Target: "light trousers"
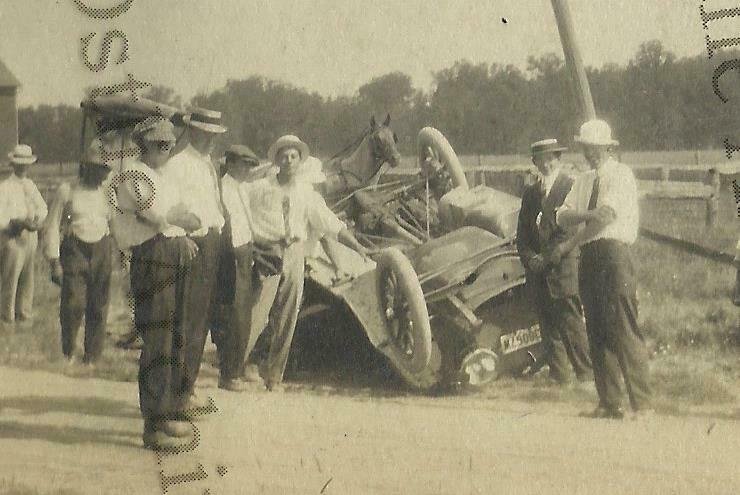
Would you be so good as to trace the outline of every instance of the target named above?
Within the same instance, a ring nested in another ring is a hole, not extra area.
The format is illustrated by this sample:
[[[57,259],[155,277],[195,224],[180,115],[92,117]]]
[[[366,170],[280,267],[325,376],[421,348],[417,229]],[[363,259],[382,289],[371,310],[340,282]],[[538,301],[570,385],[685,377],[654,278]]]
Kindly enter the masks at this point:
[[[0,290],[0,315],[4,320],[13,321],[17,316],[21,318],[29,318],[32,313],[34,286],[35,253],[38,245],[38,233],[24,230],[16,236],[11,237],[6,234],[0,234],[0,275],[2,279]]]

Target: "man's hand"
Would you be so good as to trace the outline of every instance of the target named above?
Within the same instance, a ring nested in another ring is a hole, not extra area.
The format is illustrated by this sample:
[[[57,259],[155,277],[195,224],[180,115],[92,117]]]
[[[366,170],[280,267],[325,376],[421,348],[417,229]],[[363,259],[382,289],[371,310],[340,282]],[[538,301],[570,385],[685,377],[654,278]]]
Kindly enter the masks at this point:
[[[51,281],[55,284],[61,287],[63,279],[63,272],[61,264],[59,258],[56,258],[50,261],[51,267]]]
[[[592,211],[593,219],[604,225],[607,225],[613,222],[616,218],[616,212],[610,207],[605,205],[599,207]]]
[[[528,266],[529,270],[535,273],[539,273],[543,272],[546,266],[546,262],[544,258],[541,254],[537,254],[529,259]]]
[[[555,265],[559,264],[562,258],[566,253],[565,247],[563,242],[563,244],[559,244],[552,248],[545,256],[545,263]]]
[[[185,255],[187,260],[190,261],[197,256],[199,250],[198,246],[195,241],[188,237],[185,237],[185,251],[186,249]]]

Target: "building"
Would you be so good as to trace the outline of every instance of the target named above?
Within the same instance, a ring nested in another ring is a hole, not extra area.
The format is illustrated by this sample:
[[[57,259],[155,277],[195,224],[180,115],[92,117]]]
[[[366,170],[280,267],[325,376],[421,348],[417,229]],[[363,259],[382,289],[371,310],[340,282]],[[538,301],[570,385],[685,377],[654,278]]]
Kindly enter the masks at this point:
[[[6,156],[18,142],[18,125],[17,94],[20,83],[0,59],[0,160],[4,160]]]

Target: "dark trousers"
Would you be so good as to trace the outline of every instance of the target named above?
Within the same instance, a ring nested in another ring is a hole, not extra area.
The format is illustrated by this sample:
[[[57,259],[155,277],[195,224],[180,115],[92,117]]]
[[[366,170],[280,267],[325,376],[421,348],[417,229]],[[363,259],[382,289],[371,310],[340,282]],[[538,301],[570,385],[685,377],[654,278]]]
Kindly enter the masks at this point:
[[[217,280],[220,243],[220,235],[216,229],[210,229],[205,236],[193,238],[198,247],[198,253],[192,261],[190,270],[186,277],[185,302],[185,352],[186,388],[192,395],[199,371],[209,328],[209,322],[211,315],[212,293]]]
[[[623,377],[632,407],[636,410],[650,408],[651,392],[649,383],[648,352],[637,322],[638,316],[635,272],[628,245],[615,240],[601,239],[587,244],[582,248],[579,272],[579,285],[584,308],[596,386],[601,406],[613,409],[621,406],[621,380]]]
[[[247,349],[249,344],[252,327],[253,306],[255,302],[255,296],[259,283],[253,275],[252,262],[252,253],[246,253],[233,258],[234,282],[234,290],[233,297],[225,311],[226,316],[224,328],[220,341],[219,351],[221,362],[221,376],[225,379],[235,379],[243,374]]]
[[[60,308],[61,340],[63,355],[71,357],[75,349],[76,339],[84,315],[85,322],[84,361],[93,362],[101,356],[103,349],[108,311],[112,264],[112,239],[107,235],[96,243],[87,243],[72,235],[67,235],[63,241],[60,250],[60,261],[63,272]]]
[[[186,383],[184,320],[186,284],[189,271],[185,248],[185,237],[168,238],[160,234],[140,245],[133,248],[130,273],[132,290],[135,304],[134,316],[136,329],[144,342],[140,357],[139,370],[139,394],[141,411],[146,420],[153,421],[166,418],[182,409],[189,395]]]
[[[584,323],[580,298],[576,295],[559,298],[552,298],[546,286],[537,292],[536,304],[545,353],[550,370],[550,377],[559,382],[569,382],[572,376],[570,365],[572,367],[577,379],[581,381],[590,380],[592,375],[592,368],[588,340]]]

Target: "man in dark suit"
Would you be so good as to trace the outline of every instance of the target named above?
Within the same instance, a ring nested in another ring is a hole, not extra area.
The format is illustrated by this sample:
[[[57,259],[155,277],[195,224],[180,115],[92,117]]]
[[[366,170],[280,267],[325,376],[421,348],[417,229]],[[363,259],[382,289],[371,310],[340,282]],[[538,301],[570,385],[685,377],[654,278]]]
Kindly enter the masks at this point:
[[[540,322],[540,328],[550,372],[550,378],[561,385],[571,381],[572,374],[568,365],[569,359],[578,380],[582,382],[592,380],[592,371],[581,303],[578,293],[578,250],[573,250],[556,263],[546,262],[548,251],[569,238],[570,234],[556,224],[556,209],[561,206],[574,181],[562,168],[560,157],[565,148],[561,147],[556,139],[547,139],[531,144],[532,160],[541,175],[537,182],[525,188],[518,223],[516,242],[519,254],[526,271],[527,288],[534,301]]]

